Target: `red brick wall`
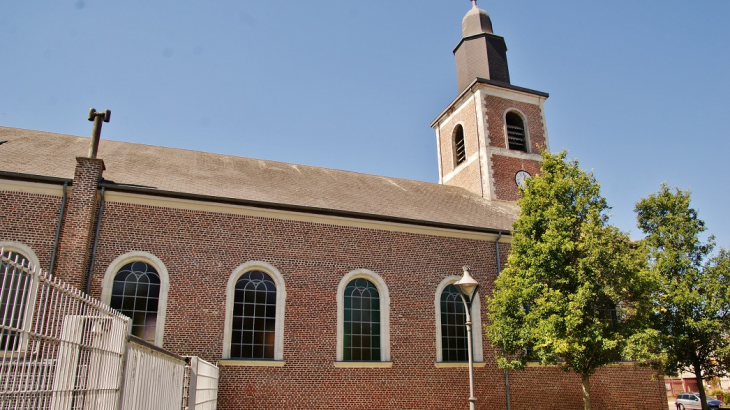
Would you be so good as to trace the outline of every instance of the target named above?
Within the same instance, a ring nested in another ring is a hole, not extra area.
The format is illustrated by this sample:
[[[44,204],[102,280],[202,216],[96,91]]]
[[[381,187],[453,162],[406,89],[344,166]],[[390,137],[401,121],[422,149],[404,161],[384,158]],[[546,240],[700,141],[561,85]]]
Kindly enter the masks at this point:
[[[520,170],[524,170],[528,172],[532,175],[537,175],[540,170],[540,162],[533,160],[524,159],[517,157],[513,157],[496,154],[492,154],[490,161],[492,165],[492,177],[494,181],[495,195],[499,200],[516,201],[519,199],[519,189],[515,181],[515,174]]]
[[[245,261],[258,260],[269,262],[282,273],[288,288],[284,337],[284,355],[287,365],[283,368],[224,367],[222,371],[220,408],[303,408],[336,407],[340,402],[350,408],[437,408],[454,397],[468,398],[467,369],[435,369],[434,291],[444,277],[460,273],[462,265],[469,264],[476,279],[490,283],[495,275],[494,245],[490,242],[447,238],[263,218],[176,210],[106,202],[91,294],[100,295],[100,286],[106,266],[119,255],[134,250],[152,252],[165,263],[170,275],[170,285],[164,347],[179,353],[197,355],[212,361],[221,358],[226,284],[233,270]],[[391,299],[391,348],[393,367],[389,369],[339,369],[334,367],[336,342],[336,291],[342,276],[357,268],[371,269],[380,275],[388,286]],[[479,390],[492,394],[487,385],[499,385],[500,376],[479,368]],[[498,402],[501,396],[489,400]]]
[[[464,133],[465,150],[467,158],[471,156],[478,151],[477,128],[477,124],[473,98],[470,98],[462,104],[461,110],[439,126],[439,142],[441,157],[442,176],[452,172],[455,168],[455,158],[453,137],[457,124],[462,124]]]
[[[170,284],[164,347],[180,354],[197,355],[214,362],[221,358],[226,284],[233,269],[246,261],[259,260],[271,263],[284,275],[287,293],[284,344],[285,368],[245,367],[222,367],[219,399],[220,409],[339,408],[362,409],[436,409],[468,404],[468,374],[466,368],[435,368],[435,289],[444,277],[460,273],[461,265],[470,264],[473,276],[483,284],[482,296],[490,295],[497,272],[495,248],[492,242],[245,216],[106,202],[92,284],[92,294],[99,298],[102,277],[109,263],[119,255],[135,250],[150,252],[163,260],[170,274]],[[386,281],[391,297],[391,348],[393,367],[380,369],[334,368],[336,341],[336,290],[342,276],[359,267],[375,271]],[[0,240],[19,240],[34,249],[44,265],[48,263],[61,198],[8,192],[0,194],[3,208]],[[651,380],[652,372],[627,366],[617,366],[601,370],[593,377],[594,409],[666,409],[662,380]],[[524,372],[510,372],[512,409],[582,409],[578,376],[552,368],[530,368]],[[488,366],[475,369],[477,407],[481,409],[505,409],[504,374],[493,363],[494,352],[484,338],[484,357]],[[503,265],[510,246],[502,244],[499,249]],[[482,319],[487,320],[486,303],[482,303]]]
[[[94,230],[97,207],[98,183],[104,168],[103,160],[78,157],[72,189],[68,197],[67,207],[61,232],[55,275],[82,290],[85,290],[88,267]]]
[[[478,139],[477,122],[473,97],[462,103],[462,109],[439,126],[439,145],[441,157],[441,178],[455,170],[453,133],[459,123],[463,125],[467,163],[469,158],[478,152],[480,143]],[[481,161],[477,160],[468,165],[461,164],[461,169],[448,180],[443,180],[444,185],[458,186],[478,195],[483,196]]]
[[[461,170],[455,174],[448,180],[443,182],[444,184],[463,188],[479,196],[483,196],[482,187],[481,170],[480,168],[481,164],[479,158],[469,164],[462,165]]]
[[[48,270],[53,249],[53,243],[60,210],[61,197],[17,192],[0,191],[0,241],[13,241],[22,243],[32,249],[36,253],[43,271]]]
[[[490,294],[496,274],[494,243],[490,242],[274,219],[180,210],[106,202],[93,280],[92,294],[98,297],[105,268],[118,255],[135,250],[151,252],[165,263],[170,275],[170,284],[164,347],[180,354],[197,355],[211,361],[221,358],[226,284],[233,270],[245,261],[258,260],[272,263],[285,278],[287,294],[284,340],[285,368],[222,367],[219,399],[220,409],[306,408],[401,409],[439,409],[459,403],[465,406],[468,395],[467,368],[435,369],[435,330],[434,291],[444,277],[460,273],[461,265],[469,264],[475,278],[484,284],[482,295]],[[373,270],[383,278],[389,289],[391,300],[391,348],[393,367],[383,369],[335,368],[336,330],[336,290],[342,276],[358,267]],[[534,402],[562,403],[563,408],[581,408],[579,383],[575,385],[577,401],[564,393],[568,387],[551,390],[545,388],[566,377],[559,369],[544,369],[541,379],[516,380],[512,395],[517,401],[513,409],[535,409]],[[491,347],[485,337],[484,356],[488,366],[475,369],[478,409],[505,408],[504,375],[494,364]],[[649,381],[650,372],[641,370],[631,381],[632,391],[624,380],[608,375],[610,396],[597,401],[597,409],[634,409],[634,404],[624,406],[617,397],[637,398],[633,390],[641,389],[646,394],[664,397],[661,381]],[[501,246],[502,261],[506,259],[507,246]],[[486,319],[486,304],[482,304],[482,317]],[[660,410],[659,406],[639,407]]]
[[[525,115],[527,122],[528,134],[530,145],[530,152],[535,153],[540,153],[541,149],[546,146],[542,113],[539,105],[526,103],[487,95],[484,100],[485,109],[487,113],[488,133],[489,140],[488,144],[492,147],[502,148],[506,148],[506,138],[504,124],[504,120],[505,112],[511,108],[517,109]]]
[[[607,410],[620,409],[667,409],[667,401],[662,379],[650,370],[627,365],[612,365],[601,369],[591,376],[591,399],[592,409],[603,409]],[[580,377],[573,373],[565,372],[553,367],[530,367],[522,371],[509,372],[512,409],[569,410],[583,410],[582,390]]]

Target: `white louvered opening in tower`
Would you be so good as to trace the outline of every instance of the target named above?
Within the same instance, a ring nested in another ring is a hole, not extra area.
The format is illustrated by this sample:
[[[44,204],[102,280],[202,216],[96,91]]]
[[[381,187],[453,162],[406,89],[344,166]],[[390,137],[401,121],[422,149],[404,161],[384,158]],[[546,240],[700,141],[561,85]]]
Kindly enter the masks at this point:
[[[520,115],[514,112],[509,112],[506,116],[506,127],[508,142],[508,146],[510,150],[514,150],[527,152],[527,141],[524,123]]]
[[[455,166],[462,164],[466,159],[466,155],[464,137],[463,127],[458,124],[454,132],[454,138]]]

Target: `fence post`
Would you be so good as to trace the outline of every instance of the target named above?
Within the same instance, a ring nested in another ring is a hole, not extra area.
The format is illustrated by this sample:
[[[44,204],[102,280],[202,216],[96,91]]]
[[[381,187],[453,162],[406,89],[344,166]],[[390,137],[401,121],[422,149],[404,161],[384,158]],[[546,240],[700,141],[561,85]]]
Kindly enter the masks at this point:
[[[124,344],[122,356],[122,363],[120,371],[119,380],[118,387],[119,385],[119,392],[115,409],[121,410],[124,396],[124,392],[126,379],[127,366],[129,346],[129,335],[131,327],[131,320],[127,327],[127,333],[123,336]]]
[[[188,392],[188,410],[194,410],[196,406],[197,381],[198,367],[198,357],[190,357],[190,374]]]

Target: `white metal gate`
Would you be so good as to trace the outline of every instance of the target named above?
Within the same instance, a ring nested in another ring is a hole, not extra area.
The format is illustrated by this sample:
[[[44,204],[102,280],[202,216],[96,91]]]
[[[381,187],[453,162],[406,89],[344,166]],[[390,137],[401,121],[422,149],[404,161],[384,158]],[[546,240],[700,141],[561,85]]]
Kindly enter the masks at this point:
[[[115,410],[118,406],[123,358],[129,319],[76,289],[31,267],[24,257],[0,249],[0,409],[24,408],[62,410],[73,409]]]
[[[197,357],[189,357],[189,373],[189,390],[187,398],[187,409],[192,410],[215,410],[217,407],[217,399],[219,372],[218,367],[204,360]]]
[[[130,319],[69,285],[29,265],[24,257],[0,249],[0,409],[101,410],[127,409],[132,410],[178,410],[182,408],[184,395],[190,409],[215,409],[217,404],[218,367],[195,357],[186,359],[129,335]],[[184,378],[187,370],[191,373],[189,379]]]
[[[186,365],[185,359],[150,345],[139,339],[133,339],[128,343],[121,409],[140,410],[180,410],[182,402],[183,381]]]

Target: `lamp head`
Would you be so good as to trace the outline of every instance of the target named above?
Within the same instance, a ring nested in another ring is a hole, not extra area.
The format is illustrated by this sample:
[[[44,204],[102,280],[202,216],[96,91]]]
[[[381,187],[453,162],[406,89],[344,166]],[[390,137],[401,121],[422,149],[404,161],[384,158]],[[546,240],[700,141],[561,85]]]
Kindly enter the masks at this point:
[[[479,287],[479,283],[470,275],[468,266],[463,266],[463,275],[461,279],[453,284],[457,289],[471,300],[477,289]]]

